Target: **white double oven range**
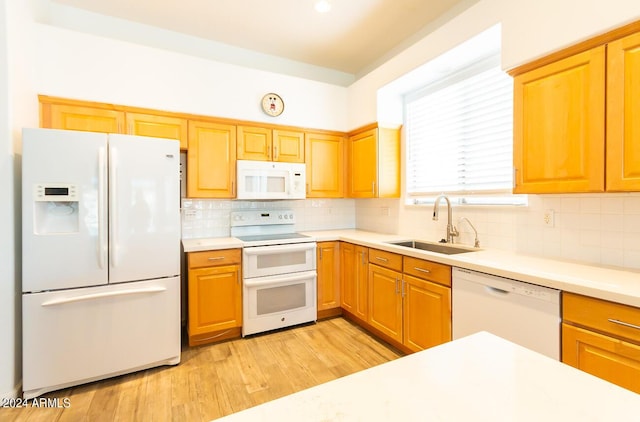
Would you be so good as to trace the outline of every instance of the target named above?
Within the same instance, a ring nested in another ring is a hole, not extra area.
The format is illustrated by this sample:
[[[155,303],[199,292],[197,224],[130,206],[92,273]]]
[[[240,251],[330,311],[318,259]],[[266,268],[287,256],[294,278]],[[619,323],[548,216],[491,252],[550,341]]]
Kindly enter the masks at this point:
[[[291,210],[253,210],[231,212],[231,235],[243,242],[243,316],[242,335],[245,336],[317,320],[316,289],[316,243],[314,238],[295,232],[295,213]]]

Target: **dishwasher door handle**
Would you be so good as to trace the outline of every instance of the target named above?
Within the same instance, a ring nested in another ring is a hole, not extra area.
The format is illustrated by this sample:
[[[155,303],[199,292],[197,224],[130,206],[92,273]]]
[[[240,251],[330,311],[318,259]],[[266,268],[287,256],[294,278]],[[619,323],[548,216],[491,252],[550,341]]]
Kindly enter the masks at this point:
[[[495,296],[504,297],[510,294],[510,292],[506,290],[490,286],[484,285],[484,289],[490,294],[494,295]]]

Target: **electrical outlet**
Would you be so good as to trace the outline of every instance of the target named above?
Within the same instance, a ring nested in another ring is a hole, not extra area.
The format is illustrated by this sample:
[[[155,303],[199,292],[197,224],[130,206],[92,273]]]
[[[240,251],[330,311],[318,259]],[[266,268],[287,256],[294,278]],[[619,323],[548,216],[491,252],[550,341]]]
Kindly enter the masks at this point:
[[[195,219],[198,217],[198,213],[197,210],[193,209],[186,209],[185,208],[184,213],[185,220],[190,221]]]
[[[381,207],[381,215],[384,216],[390,216],[390,208],[388,207]]]
[[[543,216],[544,225],[547,227],[554,227],[554,222],[555,224],[554,217],[554,210],[552,209],[548,209],[544,211]]]

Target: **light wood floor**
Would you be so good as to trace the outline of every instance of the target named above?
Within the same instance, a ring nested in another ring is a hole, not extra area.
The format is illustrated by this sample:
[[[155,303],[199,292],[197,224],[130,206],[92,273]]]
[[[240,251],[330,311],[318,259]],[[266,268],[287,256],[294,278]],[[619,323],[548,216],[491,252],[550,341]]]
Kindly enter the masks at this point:
[[[313,324],[222,343],[191,348],[184,347],[180,364],[174,367],[161,367],[51,393],[43,397],[69,398],[71,406],[67,409],[44,409],[40,408],[0,409],[0,421],[35,421],[208,421],[331,380],[401,357],[400,352],[377,340],[358,327],[340,317]]]

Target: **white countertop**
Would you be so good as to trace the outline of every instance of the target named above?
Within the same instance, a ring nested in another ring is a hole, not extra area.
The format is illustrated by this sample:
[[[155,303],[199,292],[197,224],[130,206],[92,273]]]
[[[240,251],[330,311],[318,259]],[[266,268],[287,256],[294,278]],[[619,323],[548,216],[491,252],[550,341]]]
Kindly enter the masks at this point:
[[[239,239],[232,237],[223,237],[219,238],[201,238],[183,239],[182,242],[184,252],[194,252],[210,250],[230,249],[243,247],[243,243]]]
[[[313,237],[318,241],[344,241],[441,263],[519,280],[574,293],[582,294],[633,306],[640,307],[640,272],[609,268],[530,256],[501,250],[484,249],[462,254],[448,255],[396,246],[385,242],[411,239],[406,236],[383,234],[352,229],[342,230],[312,231],[302,233]],[[185,252],[190,252],[214,249],[239,248],[243,245],[238,239],[230,238],[194,239],[184,239],[183,244]]]
[[[406,421],[617,421],[636,419],[640,408],[640,395],[614,385],[569,366],[485,332],[481,332],[356,373],[225,417],[221,421]]]

